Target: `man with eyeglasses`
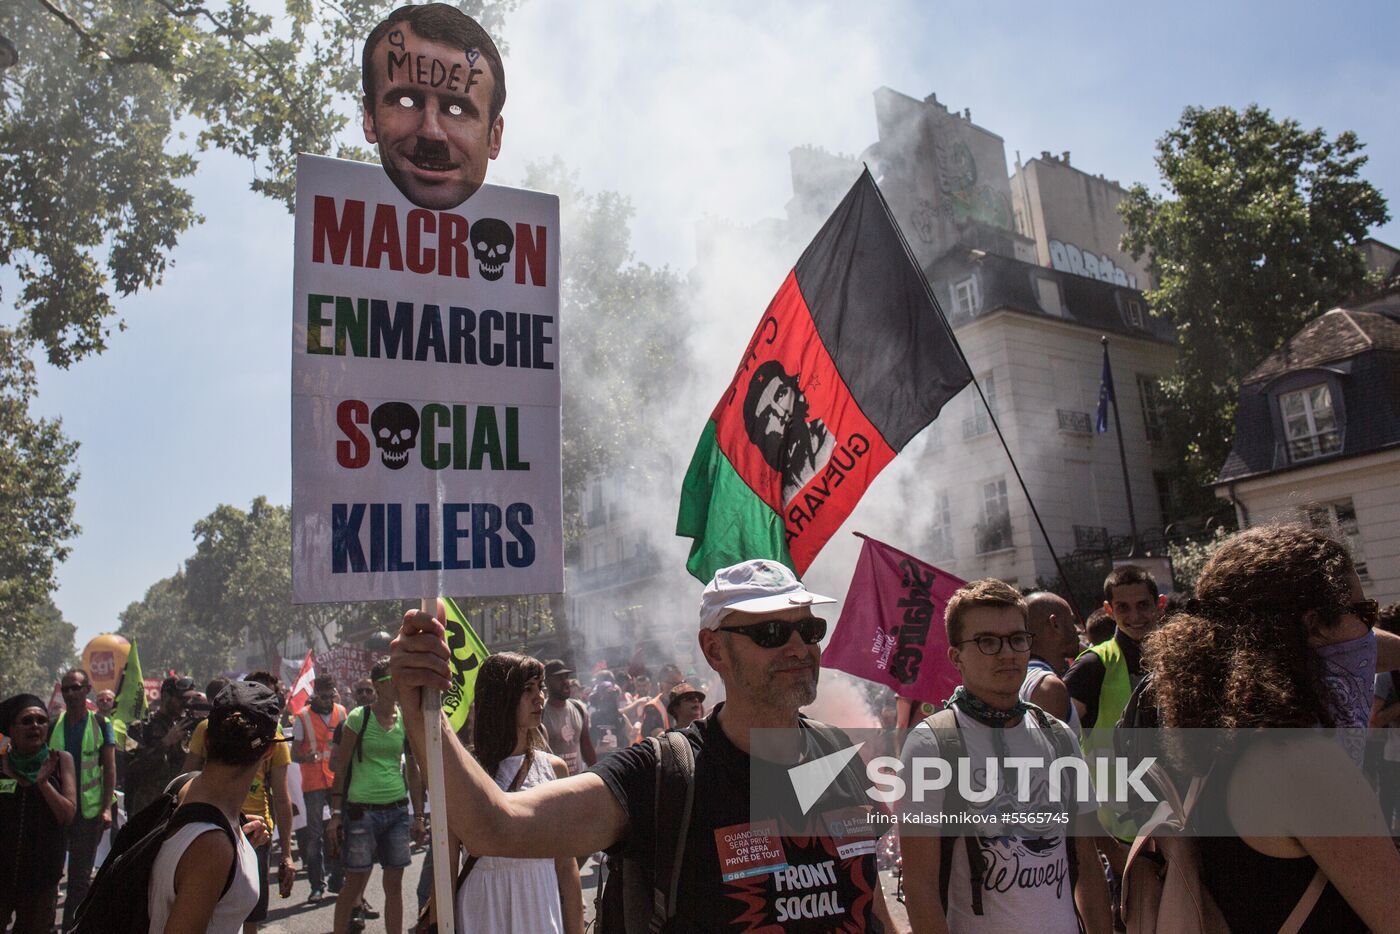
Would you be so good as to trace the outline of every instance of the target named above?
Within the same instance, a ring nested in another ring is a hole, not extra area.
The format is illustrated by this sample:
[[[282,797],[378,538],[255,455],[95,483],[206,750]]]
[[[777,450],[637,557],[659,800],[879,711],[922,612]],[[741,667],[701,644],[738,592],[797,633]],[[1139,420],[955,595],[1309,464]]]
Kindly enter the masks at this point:
[[[628,930],[652,923],[673,930],[753,930],[882,932],[893,930],[877,873],[874,838],[823,834],[784,835],[777,823],[754,819],[750,799],[750,773],[756,769],[776,771],[786,783],[786,766],[751,757],[751,729],[788,727],[816,757],[831,754],[850,744],[834,730],[801,717],[799,709],[815,701],[825,623],[812,608],[836,601],[807,591],[787,567],[769,560],[753,560],[719,570],[702,594],[698,646],[723,683],[727,700],[684,730],[648,740],[610,755],[586,772],[506,795],[444,728],[449,827],[472,854],[552,859],[608,850],[610,867],[622,866],[621,891],[610,876],[603,898],[606,929],[616,929],[611,912],[621,910]],[[442,623],[416,610],[407,614],[390,655],[410,740],[420,758],[425,754],[421,709],[421,688],[448,688],[448,653]],[[812,814],[844,813],[831,805],[869,806],[859,758],[837,777]],[[694,779],[688,823],[680,818],[672,790],[688,774]],[[664,861],[675,866],[670,878],[660,878]],[[690,768],[673,763],[693,758]]]
[[[953,778],[946,787],[986,790],[997,780],[996,794],[981,802],[934,790],[904,800],[900,828],[907,910],[915,931],[965,933],[1039,930],[1048,934],[1077,934],[1082,928],[1091,934],[1112,930],[1107,888],[1092,836],[1067,836],[1071,820],[1081,833],[1096,827],[1093,795],[1059,804],[1044,796],[1050,772],[1032,767],[1016,775],[1009,766],[1019,758],[1047,763],[1080,754],[1065,724],[1019,697],[1032,647],[1026,600],[1003,581],[988,579],[965,584],[949,600],[945,613],[949,658],[964,679],[946,706],[912,730],[902,755],[905,775],[918,775],[922,764],[941,759],[953,767]],[[984,819],[978,822],[914,820],[914,814],[954,816],[965,812]],[[1007,817],[1012,811],[1039,816],[1025,821]],[[972,768],[970,780],[959,773]],[[1020,797],[1024,780],[1028,799]]]
[[[68,752],[75,764],[79,807],[67,831],[68,868],[62,930],[67,931],[73,923],[75,911],[87,893],[97,850],[103,834],[112,822],[110,805],[114,799],[116,784],[115,739],[110,720],[97,713],[87,711],[87,699],[92,687],[87,671],[75,669],[64,674],[61,680],[61,690],[65,708],[53,725],[49,740],[50,749]]]

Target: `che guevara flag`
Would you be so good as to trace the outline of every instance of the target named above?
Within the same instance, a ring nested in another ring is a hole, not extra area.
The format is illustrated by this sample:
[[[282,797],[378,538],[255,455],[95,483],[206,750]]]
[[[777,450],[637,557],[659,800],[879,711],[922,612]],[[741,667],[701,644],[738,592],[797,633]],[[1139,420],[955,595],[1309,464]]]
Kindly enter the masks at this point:
[[[859,178],[789,272],[755,330],[733,378],[705,426],[684,481],[677,524],[678,535],[694,538],[686,569],[707,582],[718,568],[756,557],[783,561],[800,576],[843,522],[875,477],[972,377],[961,354],[868,169]]]

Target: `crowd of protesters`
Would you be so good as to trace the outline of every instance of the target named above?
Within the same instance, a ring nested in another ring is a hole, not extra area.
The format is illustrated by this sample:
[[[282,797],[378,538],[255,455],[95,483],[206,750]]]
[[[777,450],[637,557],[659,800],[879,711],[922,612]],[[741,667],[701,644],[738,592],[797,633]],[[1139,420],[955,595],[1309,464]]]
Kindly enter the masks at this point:
[[[1125,923],[1119,885],[1143,815],[1111,810],[1086,797],[1070,803],[1072,826],[986,840],[969,833],[851,836],[775,829],[782,869],[760,865],[773,844],[736,849],[724,841],[750,833],[749,777],[772,764],[751,757],[751,728],[789,726],[803,731],[806,756],[840,749],[841,732],[798,713],[814,701],[826,623],[813,609],[832,600],[810,592],[781,564],[757,559],[721,570],[703,592],[697,639],[710,679],[672,663],[603,657],[584,678],[565,661],[500,652],[481,664],[468,728],[447,738],[445,775],[457,926],[466,932],[584,931],[580,866],[597,853],[621,882],[599,892],[602,931],[638,921],[689,930],[717,930],[740,917],[793,930],[828,930],[838,917],[858,931],[897,930],[878,883],[877,858],[895,839],[901,844],[902,894],[913,931],[1112,931]],[[355,684],[346,705],[334,677],[316,677],[307,704],[292,718],[278,680],[265,671],[198,689],[190,678],[167,677],[154,710],[140,723],[117,724],[81,669],[62,677],[63,708],[52,715],[38,696],[21,694],[0,704],[0,919],[18,932],[50,932],[61,878],[66,877],[62,930],[73,926],[118,789],[130,814],[159,802],[181,773],[199,774],[179,791],[181,804],[206,806],[170,832],[155,859],[148,896],[152,930],[254,931],[266,914],[270,883],[288,895],[299,857],[314,903],[335,894],[335,934],[357,930],[379,915],[363,898],[374,865],[382,869],[384,926],[405,930],[402,872],[428,836],[424,785],[413,750],[422,745],[421,688],[443,687],[448,670],[441,622],[407,613],[391,655]],[[1111,625],[1096,642],[1065,598],[984,579],[964,586],[946,605],[949,656],[963,681],[942,712],[902,727],[902,754],[1102,755],[1131,728],[1394,727],[1400,737],[1400,608],[1368,601],[1345,547],[1316,531],[1275,525],[1238,533],[1215,550],[1189,601],[1161,594],[1153,576],[1135,565],[1116,568],[1104,583],[1103,615]],[[1195,814],[1229,829],[1265,806],[1303,812],[1315,803],[1317,772],[1334,759],[1364,767],[1381,791],[1360,780],[1340,810],[1383,829],[1369,836],[1210,836],[1198,842],[1200,881],[1232,932],[1274,932],[1301,910],[1301,931],[1391,930],[1400,916],[1400,856],[1385,831],[1399,828],[1400,741],[1353,748],[1328,739],[1307,769],[1285,768],[1257,749],[1174,766],[1207,776]],[[844,772],[825,793],[817,811],[869,805]],[[288,770],[298,769],[307,822],[293,844]],[[431,902],[432,871],[425,866],[417,896],[420,911]],[[879,721],[894,727],[895,706],[886,703]],[[1013,882],[1003,870],[1008,857],[1020,868]],[[818,894],[783,894],[821,883]]]

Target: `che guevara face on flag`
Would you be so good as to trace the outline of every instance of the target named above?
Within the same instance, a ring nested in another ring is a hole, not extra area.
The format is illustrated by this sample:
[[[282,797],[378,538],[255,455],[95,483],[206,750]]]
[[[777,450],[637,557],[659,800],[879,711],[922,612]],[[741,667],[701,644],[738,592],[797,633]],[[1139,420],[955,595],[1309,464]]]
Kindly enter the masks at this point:
[[[499,155],[504,123],[501,113],[505,98],[504,69],[494,42],[478,23],[451,5],[432,3],[398,8],[371,32],[362,58],[363,128],[366,140],[377,146],[382,166],[398,190],[414,205],[434,210],[451,210],[473,195],[484,182],[489,162]]]
[[[743,409],[744,424],[750,440],[758,449],[765,462],[782,476],[782,502],[786,506],[829,460],[835,445],[835,438],[820,419],[811,417],[810,405],[800,385],[800,374],[788,374],[779,360],[768,360],[759,366],[750,379]]]

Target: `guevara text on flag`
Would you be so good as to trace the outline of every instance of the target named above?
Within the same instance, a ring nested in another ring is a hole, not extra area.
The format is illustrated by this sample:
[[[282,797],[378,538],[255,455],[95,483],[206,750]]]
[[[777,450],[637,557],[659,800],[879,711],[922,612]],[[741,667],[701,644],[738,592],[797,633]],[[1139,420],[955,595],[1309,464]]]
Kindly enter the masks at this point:
[[[781,560],[801,575],[848,515],[875,477],[972,377],[872,177],[866,169],[790,271],[759,322],[731,382],[705,425],[683,484],[676,533],[695,539],[686,568],[700,580],[709,580],[718,568],[749,558]]]
[[[441,598],[438,602],[438,618],[444,622],[446,642],[449,648],[452,686],[442,697],[442,707],[454,732],[465,726],[474,695],[474,687],[481,665],[490,653],[464,614],[451,598]]]

